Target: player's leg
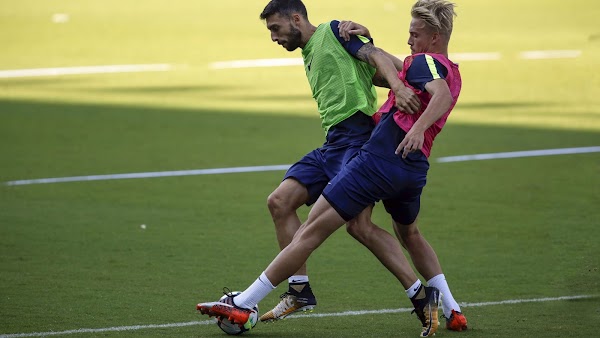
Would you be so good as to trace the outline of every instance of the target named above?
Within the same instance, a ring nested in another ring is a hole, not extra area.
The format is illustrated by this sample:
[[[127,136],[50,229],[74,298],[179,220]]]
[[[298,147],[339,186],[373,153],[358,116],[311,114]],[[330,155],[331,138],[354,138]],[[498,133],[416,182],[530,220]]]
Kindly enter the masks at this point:
[[[275,225],[278,242],[281,250],[289,245],[301,224],[296,210],[304,204],[310,205],[315,202],[329,179],[323,169],[324,158],[320,149],[316,149],[305,156],[288,170],[282,183],[268,198],[268,207]],[[288,280],[289,285],[288,290],[280,296],[280,301],[275,307],[261,315],[260,321],[271,321],[281,319],[290,314],[299,311],[310,311],[318,304],[310,285],[307,272],[306,263],[302,262],[301,266]]]
[[[429,243],[421,234],[418,228],[416,220],[409,224],[403,224],[393,219],[393,226],[397,236],[404,247],[409,253],[415,267],[423,277],[427,279],[428,285],[438,288],[443,296],[443,310],[447,329],[457,331],[461,331],[467,329],[467,322],[466,317],[462,313],[459,305],[454,298],[442,270],[436,253]]]
[[[424,278],[428,280],[442,273],[442,270],[437,255],[431,246],[421,234],[417,226],[417,222],[416,220],[408,225],[402,224],[392,219],[393,227],[397,237],[402,245],[408,252],[415,267]]]
[[[377,156],[362,151],[358,156],[348,163],[323,191],[323,195],[344,219],[350,219],[348,228],[350,233],[370,250],[397,278],[401,283],[414,306],[423,327],[421,336],[430,336],[436,333],[438,325],[437,310],[440,297],[439,290],[433,287],[424,287],[416,275],[405,256],[399,242],[388,232],[380,228],[371,222],[371,206],[379,199],[397,195],[415,182],[410,173],[402,173],[403,170],[391,162],[381,159]]]
[[[287,178],[270,194],[267,200],[267,205],[275,225],[276,235],[280,249],[282,250],[290,243],[301,224],[301,222],[297,214],[297,210],[308,201],[309,195],[306,186],[302,184],[294,178]],[[306,275],[306,266],[304,263],[297,274]]]
[[[295,179],[307,188],[308,197],[305,203],[309,206],[316,201],[328,182],[336,176],[347,162],[358,153],[363,143],[368,140],[374,126],[372,118],[358,111],[357,113],[338,123],[328,131],[326,141],[323,146],[308,154],[286,173],[286,177]],[[261,321],[270,321],[280,319],[294,312],[301,311],[310,311],[318,304],[311,288],[306,271],[306,263],[298,271],[288,279],[289,285],[288,291],[281,295],[281,299],[277,306],[260,317]],[[279,240],[281,249],[287,246],[300,223],[294,210],[293,215],[289,207],[285,211],[284,216],[290,215],[295,217],[295,223],[285,217],[278,217],[277,207],[278,201],[277,194],[269,197],[269,208],[276,224],[280,223],[285,225],[282,235],[278,235]]]
[[[201,303],[196,306],[199,312],[210,316],[221,316],[246,327],[251,326],[248,322],[253,307],[265,297],[278,285],[297,271],[315,249],[319,247],[331,234],[346,222],[329,204],[324,198],[319,198],[309,214],[309,218],[299,229],[291,243],[279,253],[267,268],[252,285],[234,298],[228,299],[228,303],[215,302]]]
[[[325,198],[320,197],[310,211],[307,221],[301,226],[291,243],[274,259],[265,271],[265,273],[275,286],[295,272],[300,265],[307,260],[311,253],[316,249],[334,232],[346,222],[331,206]]]
[[[425,287],[418,278],[407,260],[397,239],[387,232],[371,222],[370,217],[371,212],[369,210],[368,214],[363,213],[352,221],[348,223],[348,229],[352,236],[368,248],[379,260],[402,284],[408,297],[415,307],[415,311],[423,326],[422,336],[429,336],[434,335],[438,327],[437,312],[437,308],[440,297],[439,290],[433,287]]]
[[[371,217],[373,206],[369,206],[355,218],[347,223],[347,231],[357,240],[371,251],[377,258],[400,282],[406,290],[410,289],[418,279],[404,254],[401,247],[396,239],[388,232],[371,222]],[[414,287],[418,287],[420,283]]]

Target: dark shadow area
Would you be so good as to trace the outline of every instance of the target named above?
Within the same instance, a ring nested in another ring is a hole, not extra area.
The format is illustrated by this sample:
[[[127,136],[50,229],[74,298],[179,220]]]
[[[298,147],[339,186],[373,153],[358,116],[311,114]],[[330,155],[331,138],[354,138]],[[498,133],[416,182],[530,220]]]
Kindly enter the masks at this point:
[[[0,181],[36,178],[153,171],[161,171],[246,166],[291,164],[309,151],[321,145],[325,139],[317,113],[304,116],[247,111],[165,108],[104,104],[77,104],[54,102],[14,100],[0,100]],[[492,125],[466,125],[453,122],[451,118],[434,145],[431,159],[446,156],[513,151],[592,146],[600,146],[600,133],[591,131],[549,129]]]

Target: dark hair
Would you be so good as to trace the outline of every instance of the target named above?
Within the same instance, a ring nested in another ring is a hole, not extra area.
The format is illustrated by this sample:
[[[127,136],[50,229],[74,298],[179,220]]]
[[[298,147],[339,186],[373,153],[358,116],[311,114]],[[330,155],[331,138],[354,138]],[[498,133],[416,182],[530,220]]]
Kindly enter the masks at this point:
[[[265,20],[269,17],[276,14],[290,18],[292,14],[297,13],[301,14],[305,19],[308,19],[307,11],[305,6],[301,0],[271,0],[264,9],[260,16],[260,20]]]

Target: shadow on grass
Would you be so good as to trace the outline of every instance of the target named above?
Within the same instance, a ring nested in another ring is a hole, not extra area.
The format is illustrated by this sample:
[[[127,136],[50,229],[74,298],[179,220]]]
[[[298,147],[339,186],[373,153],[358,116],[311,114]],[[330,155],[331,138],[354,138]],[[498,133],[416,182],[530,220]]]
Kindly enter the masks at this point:
[[[0,100],[0,149],[2,181],[20,179],[132,172],[285,164],[293,163],[310,150],[321,145],[324,140],[324,134],[317,116],[264,114],[259,111],[246,111],[164,108],[103,104],[80,104],[53,102],[37,102],[21,100]],[[439,136],[433,149],[432,158],[444,156],[539,149],[596,146],[600,144],[600,133],[576,130],[562,130],[486,125],[466,125],[455,123],[451,120]],[[490,108],[481,103],[481,107]]]

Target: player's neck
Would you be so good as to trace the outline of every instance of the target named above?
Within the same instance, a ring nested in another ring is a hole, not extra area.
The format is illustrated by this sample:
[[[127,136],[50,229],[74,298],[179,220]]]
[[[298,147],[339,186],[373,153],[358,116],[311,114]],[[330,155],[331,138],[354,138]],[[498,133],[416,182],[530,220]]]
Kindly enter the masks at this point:
[[[302,30],[301,29],[302,34],[302,38],[300,48],[304,48],[312,36],[315,32],[317,28],[317,27],[309,23],[308,22],[305,28],[304,26]]]
[[[428,52],[428,53],[439,54],[444,55],[447,59],[448,57],[448,46],[446,45],[447,46],[442,46],[431,48],[430,49]]]

